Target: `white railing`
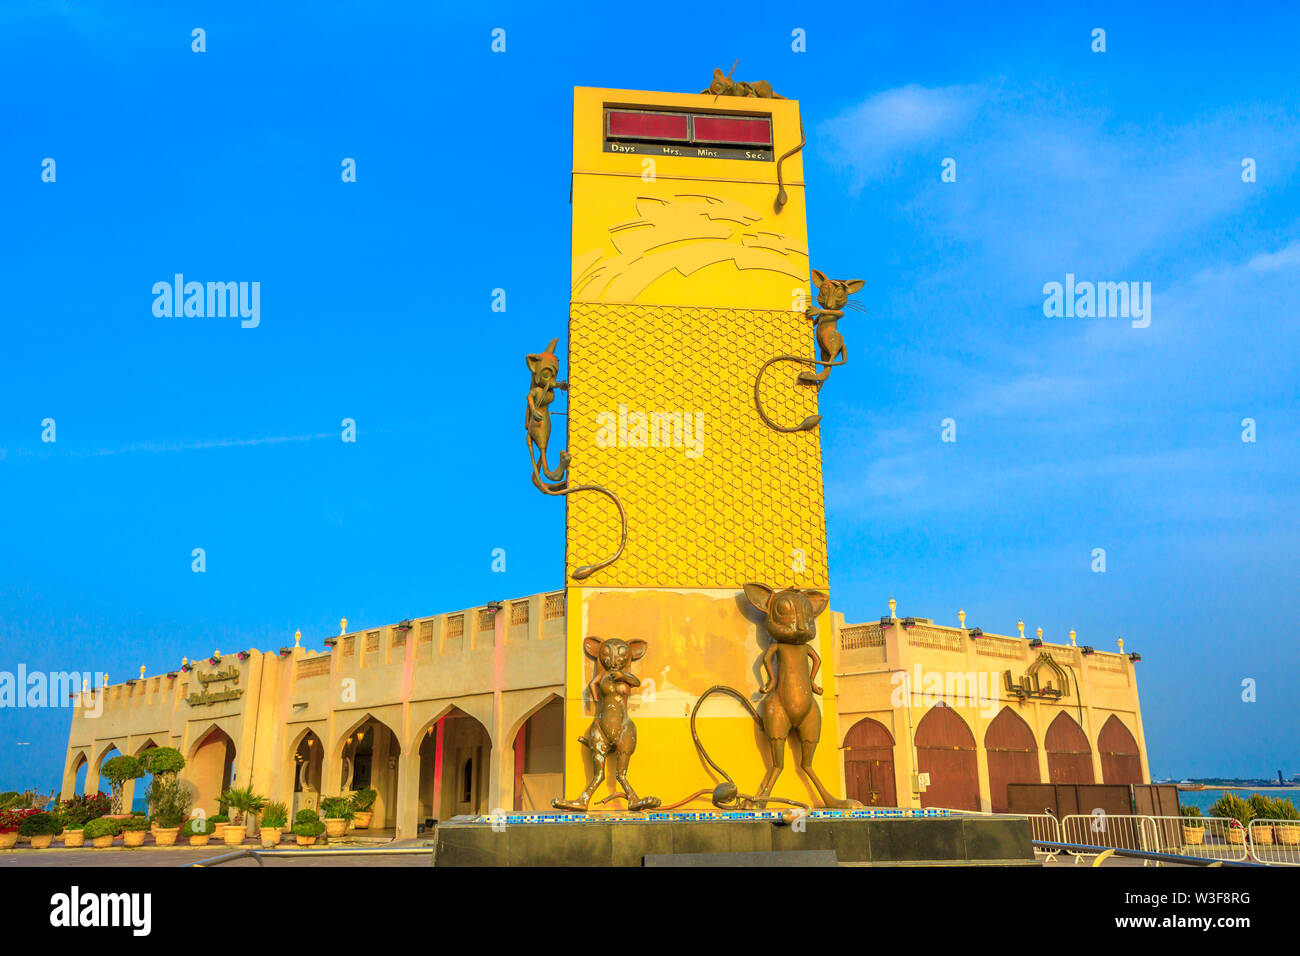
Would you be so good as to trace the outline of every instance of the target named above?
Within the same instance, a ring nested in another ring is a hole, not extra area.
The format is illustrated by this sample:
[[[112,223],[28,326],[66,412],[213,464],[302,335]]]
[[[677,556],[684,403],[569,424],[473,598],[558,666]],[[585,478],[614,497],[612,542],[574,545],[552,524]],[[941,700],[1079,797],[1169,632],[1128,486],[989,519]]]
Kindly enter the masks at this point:
[[[1275,819],[1254,819],[1246,830],[1251,858],[1258,862],[1271,865],[1300,866],[1300,821]]]
[[[1143,815],[1127,815],[1111,814],[1100,812],[1066,815],[1060,820],[1061,842],[1079,846],[1111,848],[1147,852],[1158,852],[1158,834],[1151,817]],[[1087,853],[1074,850],[1066,850],[1075,856],[1076,864]]]
[[[1158,851],[1163,853],[1229,862],[1238,862],[1247,860],[1246,832],[1235,819],[1224,817],[1207,817],[1195,818],[1176,816],[1151,816],[1159,839]],[[1202,826],[1191,825],[1193,820]]]

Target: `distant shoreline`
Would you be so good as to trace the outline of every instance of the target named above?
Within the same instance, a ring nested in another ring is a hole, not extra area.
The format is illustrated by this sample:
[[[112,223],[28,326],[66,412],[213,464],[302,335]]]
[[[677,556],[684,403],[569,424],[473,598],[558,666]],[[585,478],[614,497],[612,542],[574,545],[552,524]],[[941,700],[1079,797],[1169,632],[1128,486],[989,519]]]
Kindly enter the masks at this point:
[[[1245,784],[1204,784],[1197,787],[1197,789],[1210,790],[1248,790],[1253,792],[1276,791],[1291,791],[1300,790],[1300,785],[1268,786],[1260,786]],[[1175,784],[1181,787],[1186,785],[1180,784]]]

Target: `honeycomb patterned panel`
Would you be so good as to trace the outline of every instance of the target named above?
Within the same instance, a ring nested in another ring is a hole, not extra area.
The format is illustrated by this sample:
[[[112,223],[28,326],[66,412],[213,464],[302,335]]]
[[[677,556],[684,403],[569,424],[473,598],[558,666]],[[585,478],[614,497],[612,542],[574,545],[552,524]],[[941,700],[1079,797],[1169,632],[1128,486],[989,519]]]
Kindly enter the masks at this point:
[[[801,313],[772,310],[738,310],[573,302],[570,321],[568,447],[572,454],[570,485],[601,484],[618,494],[628,515],[628,538],[623,557],[580,583],[600,587],[735,587],[748,580],[779,586],[829,587],[819,429],[784,435],[765,426],[754,407],[754,378],[766,359],[778,354],[813,355],[812,326]],[[619,522],[616,508],[603,495],[581,491],[567,497],[566,572],[603,560],[618,547]],[[804,365],[781,361],[769,367],[763,377],[762,402],[770,419],[793,426],[817,411],[816,389],[794,383]],[[684,433],[671,420],[656,433],[681,442],[682,447],[640,447],[634,412],[703,415],[699,457],[688,457]]]

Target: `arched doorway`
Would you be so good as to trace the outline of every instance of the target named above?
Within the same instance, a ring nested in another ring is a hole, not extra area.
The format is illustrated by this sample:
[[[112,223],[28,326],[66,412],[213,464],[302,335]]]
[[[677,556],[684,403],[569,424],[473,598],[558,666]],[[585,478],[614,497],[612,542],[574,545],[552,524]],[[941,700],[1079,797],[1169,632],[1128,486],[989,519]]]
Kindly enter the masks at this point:
[[[445,714],[428,725],[422,735],[419,747],[420,768],[418,789],[419,817],[420,822],[446,820],[456,815],[488,813],[489,771],[492,742],[486,728],[476,719],[458,708],[453,707]]]
[[[298,811],[304,809],[318,810],[323,771],[324,749],[318,736],[310,729],[301,735],[293,753],[293,800],[291,811],[295,818]]]
[[[866,806],[897,806],[893,750],[895,741],[886,727],[874,719],[864,718],[853,725],[845,739],[844,751],[846,790],[849,798],[856,799]]]
[[[1063,710],[1051,723],[1045,736],[1045,743],[1050,781],[1054,784],[1091,784],[1095,782],[1090,748],[1086,735],[1076,721]]]
[[[86,780],[89,768],[89,760],[85,752],[80,752],[74,757],[70,774],[72,782],[71,793],[75,795],[84,795]]]
[[[148,796],[153,780],[153,775],[147,772],[140,778],[127,784],[131,790],[130,800],[124,798],[124,811],[133,811],[142,810],[147,813],[151,811],[148,805]],[[152,739],[148,739],[135,750],[135,755],[138,760],[148,750],[158,746]]]
[[[121,750],[116,745],[110,744],[101,753],[96,763],[97,770],[96,774],[97,782],[96,789],[98,793],[108,796],[112,794],[112,783],[103,773],[104,764],[109,760],[122,754]],[[129,812],[129,806],[124,806],[121,812]]]
[[[553,697],[530,716],[519,729],[514,742],[514,811],[551,811],[551,799],[563,797],[563,734],[564,724],[562,702],[558,697]]]
[[[401,756],[401,744],[396,735],[386,724],[368,714],[343,739],[341,744],[342,770],[339,792],[344,793],[370,788],[376,791],[371,828],[376,829],[396,827],[398,769]]]
[[[219,809],[219,798],[232,784],[235,746],[231,736],[214,724],[199,740],[192,750],[183,775],[195,788],[194,808],[203,810],[206,815],[215,815]]]
[[[1132,734],[1116,715],[1111,715],[1104,724],[1098,738],[1098,747],[1102,768],[1103,784],[1139,784],[1144,783],[1138,746]]]
[[[1004,707],[986,729],[985,739],[990,785],[991,810],[996,813],[1007,812],[1009,808],[1007,785],[1013,783],[1041,783],[1037,744],[1030,726],[1009,707]]]
[[[980,807],[978,770],[975,739],[966,723],[952,708],[939,703],[924,716],[915,731],[918,772],[930,774],[930,785],[921,795],[921,807],[937,807],[978,811]]]

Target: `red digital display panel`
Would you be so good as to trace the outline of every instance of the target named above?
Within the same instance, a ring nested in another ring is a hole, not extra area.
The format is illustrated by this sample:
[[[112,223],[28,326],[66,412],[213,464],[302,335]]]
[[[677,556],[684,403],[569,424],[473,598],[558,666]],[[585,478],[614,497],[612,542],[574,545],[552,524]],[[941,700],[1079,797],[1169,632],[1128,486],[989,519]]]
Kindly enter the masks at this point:
[[[614,138],[626,138],[686,142],[690,140],[690,118],[683,114],[608,110],[607,115],[607,136]]]
[[[766,118],[713,115],[697,115],[693,117],[694,133],[693,141],[699,143],[768,146],[772,143],[770,120]]]

